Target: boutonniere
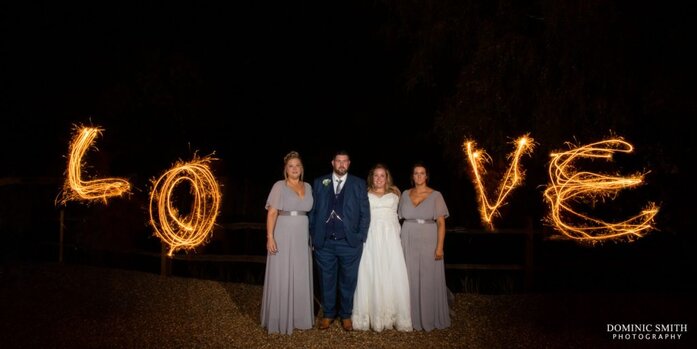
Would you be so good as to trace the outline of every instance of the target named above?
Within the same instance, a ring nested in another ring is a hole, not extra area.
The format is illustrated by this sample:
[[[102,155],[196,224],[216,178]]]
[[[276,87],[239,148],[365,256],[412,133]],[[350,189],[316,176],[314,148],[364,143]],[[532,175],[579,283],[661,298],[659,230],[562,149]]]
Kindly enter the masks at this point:
[[[329,179],[324,179],[322,182],[322,183],[326,188],[331,182],[331,180]]]

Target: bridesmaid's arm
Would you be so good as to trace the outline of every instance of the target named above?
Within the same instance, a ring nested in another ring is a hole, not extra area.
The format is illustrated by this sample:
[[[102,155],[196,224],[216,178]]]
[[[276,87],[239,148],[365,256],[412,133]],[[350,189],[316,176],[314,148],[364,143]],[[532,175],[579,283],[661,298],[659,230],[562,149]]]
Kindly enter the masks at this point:
[[[272,254],[272,255],[278,252],[274,237],[274,232],[277,219],[278,215],[278,210],[269,206],[267,214],[267,222],[266,226],[267,230],[267,249],[268,253]]]
[[[445,229],[446,231],[445,224],[445,216],[439,216],[436,221],[437,225],[437,244],[435,252],[435,260],[442,260],[444,257],[444,247]]]

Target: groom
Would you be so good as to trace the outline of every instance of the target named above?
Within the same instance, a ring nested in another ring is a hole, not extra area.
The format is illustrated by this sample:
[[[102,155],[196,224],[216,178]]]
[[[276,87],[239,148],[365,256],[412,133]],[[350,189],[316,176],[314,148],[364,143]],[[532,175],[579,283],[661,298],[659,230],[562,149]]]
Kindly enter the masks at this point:
[[[354,292],[356,287],[359,265],[370,222],[370,210],[365,181],[347,173],[350,163],[349,155],[344,150],[336,153],[332,161],[333,173],[315,179],[313,186],[314,206],[309,216],[311,240],[314,247],[315,260],[318,266],[322,299],[323,318],[319,322],[318,329],[327,329],[331,324],[337,315],[342,319],[342,326],[347,332],[353,329],[351,320]],[[339,309],[337,309],[337,283],[339,294]]]

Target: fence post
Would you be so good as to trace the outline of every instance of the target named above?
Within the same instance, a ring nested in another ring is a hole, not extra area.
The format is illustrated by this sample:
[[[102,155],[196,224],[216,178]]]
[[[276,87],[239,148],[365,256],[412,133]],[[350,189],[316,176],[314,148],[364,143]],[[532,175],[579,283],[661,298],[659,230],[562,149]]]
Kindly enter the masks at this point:
[[[168,248],[164,242],[162,242],[161,245],[161,276],[169,276],[170,272],[170,268],[171,262],[167,256]]]
[[[524,277],[524,287],[525,291],[531,291],[533,284],[533,255],[534,233],[533,229],[532,218],[528,216],[526,225],[525,240],[525,254]]]
[[[65,216],[65,209],[61,207],[59,217],[59,242],[58,261],[59,263],[63,263],[64,259],[64,232],[65,226],[64,222]]]

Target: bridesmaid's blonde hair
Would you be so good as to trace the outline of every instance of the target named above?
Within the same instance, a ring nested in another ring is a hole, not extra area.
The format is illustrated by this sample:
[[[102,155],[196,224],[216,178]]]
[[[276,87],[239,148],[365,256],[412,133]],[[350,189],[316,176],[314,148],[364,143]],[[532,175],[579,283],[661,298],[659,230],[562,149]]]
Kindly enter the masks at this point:
[[[372,191],[375,187],[373,177],[374,174],[377,169],[382,169],[385,171],[386,177],[385,192],[388,193],[390,192],[393,193],[399,197],[400,193],[399,189],[393,184],[393,180],[391,174],[389,170],[385,165],[378,163],[370,170],[368,175],[367,182],[368,191]]]
[[[283,168],[284,179],[286,180],[288,179],[287,174],[286,167],[289,161],[293,159],[297,159],[300,163],[301,172],[300,175],[300,180],[302,183],[303,179],[304,171],[304,167],[302,163],[302,160],[298,152],[294,151],[292,151],[285,155],[284,160],[284,170]]]

